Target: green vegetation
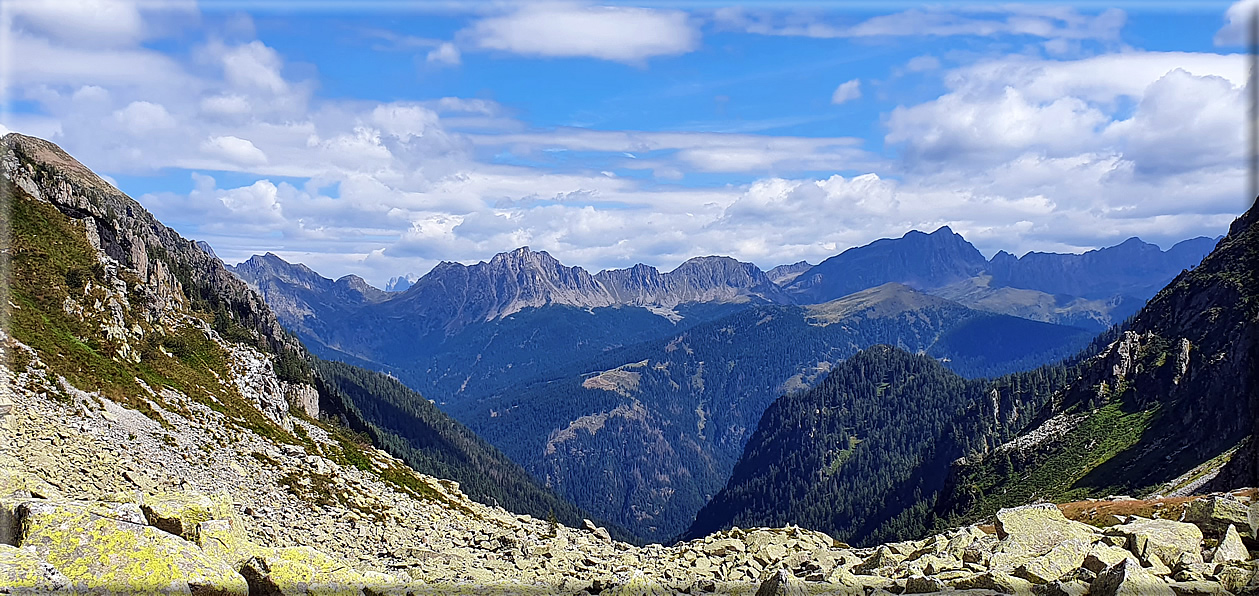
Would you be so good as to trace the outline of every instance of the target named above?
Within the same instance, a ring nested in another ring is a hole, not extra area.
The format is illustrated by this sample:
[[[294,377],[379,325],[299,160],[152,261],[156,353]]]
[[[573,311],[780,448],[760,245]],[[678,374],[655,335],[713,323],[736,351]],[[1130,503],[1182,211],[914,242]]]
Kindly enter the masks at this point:
[[[950,464],[959,457],[1002,442],[1025,423],[1011,412],[1034,410],[1071,377],[1071,368],[1059,365],[1014,375],[995,381],[967,380],[951,372],[932,359],[887,346],[875,346],[836,366],[822,383],[810,390],[784,396],[767,409],[725,488],[698,515],[687,536],[699,536],[727,527],[798,525],[822,530],[848,543],[871,543],[922,536],[932,525],[935,497],[946,488]]]
[[[540,485],[521,468],[499,451],[439,410],[425,398],[387,375],[335,362],[317,361],[315,374],[326,414],[337,424],[326,424],[343,450],[338,462],[366,469],[372,464],[358,447],[369,442],[402,459],[414,470],[427,475],[459,482],[460,490],[475,500],[539,518],[552,514],[567,525],[579,525],[587,514]],[[408,470],[388,468],[380,471],[383,479],[424,498],[441,498]],[[631,534],[612,526],[608,529],[624,539],[635,539]]]

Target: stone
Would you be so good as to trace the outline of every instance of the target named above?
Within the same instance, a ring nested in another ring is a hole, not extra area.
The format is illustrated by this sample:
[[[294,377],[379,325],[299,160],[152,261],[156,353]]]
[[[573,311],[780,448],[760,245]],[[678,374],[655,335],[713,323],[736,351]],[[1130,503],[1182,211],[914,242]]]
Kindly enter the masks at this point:
[[[703,545],[702,549],[704,553],[710,556],[724,557],[731,554],[744,552],[745,547],[742,541],[731,538],[726,538],[713,541],[714,542]]]
[[[1212,556],[1211,563],[1223,563],[1235,561],[1246,561],[1251,559],[1250,554],[1242,541],[1238,531],[1233,524],[1229,524],[1223,538]]]
[[[1057,545],[1069,540],[1075,540],[1090,544],[1098,539],[1096,529],[1082,523],[1066,519],[1059,508],[1052,504],[1038,504],[1008,509],[1001,509],[996,515],[996,528],[998,537],[1001,541],[1000,550],[1014,555],[1037,556],[1047,553]]]
[[[1038,596],[1083,596],[1088,593],[1090,584],[1075,580],[1066,581],[1060,580],[1056,580],[1046,584],[1035,586],[1032,592]]]
[[[966,578],[959,579],[952,582],[952,587],[959,590],[989,590],[1006,594],[1017,594],[1021,595],[1033,593],[1033,584],[1026,580],[998,571],[990,571]]]
[[[1223,585],[1218,582],[1212,581],[1178,581],[1167,584],[1177,596],[1222,596],[1232,594]]]
[[[940,592],[946,590],[948,586],[944,582],[937,578],[928,576],[913,576],[906,580],[904,594],[927,594]]]
[[[1037,584],[1049,583],[1080,567],[1091,548],[1090,544],[1076,540],[1068,540],[1054,547],[1046,554],[1033,558],[1017,568],[1015,575]]]
[[[609,596],[665,596],[672,593],[670,590],[656,582],[652,581],[640,571],[634,571],[629,580],[622,584],[601,592]]]
[[[1231,494],[1224,495],[1212,495],[1189,502],[1186,507],[1183,521],[1194,524],[1214,535],[1220,535],[1224,533],[1229,525],[1234,525],[1244,538],[1254,539],[1255,535],[1251,531],[1248,519],[1249,506]]]
[[[330,596],[360,596],[358,587],[367,584],[367,579],[347,564],[309,546],[264,549],[262,554],[251,557],[242,565],[240,573],[248,583],[250,594],[258,593],[279,596],[293,596],[313,593]]]
[[[1142,568],[1138,562],[1132,559],[1125,559],[1100,573],[1090,588],[1089,596],[1175,596],[1173,590],[1161,579]]]
[[[250,541],[239,520],[235,519],[201,521],[196,528],[196,544],[207,554],[225,562],[234,568],[238,568],[249,558],[266,554],[264,549]]]
[[[779,569],[767,575],[755,592],[755,596],[804,596],[808,594],[807,587],[804,583],[796,578],[786,569]]]
[[[1231,592],[1237,593],[1245,591],[1255,578],[1256,572],[1259,567],[1253,562],[1232,562],[1216,566],[1213,576]]]
[[[45,594],[65,590],[69,587],[71,581],[50,564],[42,560],[33,552],[5,544],[0,546],[0,592],[8,594]]]
[[[1128,549],[1136,555],[1143,564],[1152,564],[1152,559],[1158,558],[1164,566],[1171,567],[1181,562],[1182,555],[1188,555],[1190,562],[1203,562],[1201,555],[1202,531],[1195,525],[1163,519],[1135,518],[1127,523],[1107,529],[1109,533],[1126,537]]]
[[[1115,546],[1111,546],[1103,544],[1096,544],[1085,557],[1082,566],[1092,572],[1099,574],[1114,565],[1125,559],[1135,559],[1134,555],[1126,549]]]
[[[144,524],[144,517],[135,504],[81,504],[31,500],[19,506],[19,517],[23,520],[21,545],[53,565],[70,580],[75,590],[115,592],[186,592],[244,596],[249,593],[245,580],[229,565],[205,554],[192,543]]]
[[[196,541],[196,528],[199,523],[224,516],[215,514],[230,513],[230,506],[226,512],[221,507],[217,507],[210,497],[204,495],[189,493],[162,492],[154,495],[145,496],[140,506],[149,525],[191,541]]]

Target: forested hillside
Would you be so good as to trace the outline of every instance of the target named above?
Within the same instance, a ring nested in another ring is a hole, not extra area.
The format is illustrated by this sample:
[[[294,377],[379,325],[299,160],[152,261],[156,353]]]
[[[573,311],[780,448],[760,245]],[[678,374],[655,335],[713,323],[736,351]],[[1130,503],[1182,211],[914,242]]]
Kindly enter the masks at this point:
[[[1090,339],[1087,332],[972,310],[903,286],[891,285],[817,307],[759,305],[679,332],[669,338],[618,349],[566,369],[558,368],[533,383],[508,386],[478,399],[460,400],[450,411],[542,481],[582,507],[652,539],[667,540],[686,529],[696,512],[721,488],[765,408],[780,395],[810,388],[831,366],[865,346],[892,342],[914,352],[926,352],[970,371],[995,369],[1005,372],[1029,359],[1039,364],[1060,354],[1043,351],[1029,325],[1048,328],[1075,351]],[[950,351],[963,333],[968,341],[997,347],[987,353]]]
[[[859,544],[907,538],[923,534],[934,523],[930,512],[936,493],[944,487],[951,462],[967,453],[988,451],[1022,427],[1051,393],[1069,380],[1072,369],[1065,365],[1048,366],[992,381],[963,379],[928,356],[911,354],[890,346],[874,346],[837,365],[816,388],[782,397],[768,408],[744,450],[725,488],[700,511],[686,536],[700,536],[723,528],[794,524],[820,529],[842,540]]]

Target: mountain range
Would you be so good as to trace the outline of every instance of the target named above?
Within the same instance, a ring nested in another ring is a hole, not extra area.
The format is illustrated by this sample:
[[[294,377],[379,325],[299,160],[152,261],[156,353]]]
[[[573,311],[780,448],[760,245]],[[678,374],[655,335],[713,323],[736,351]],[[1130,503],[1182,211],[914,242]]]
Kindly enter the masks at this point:
[[[1104,291],[1111,299],[1091,299],[995,285],[988,261],[960,236],[945,228],[930,234],[915,232],[851,249],[816,266],[800,263],[771,270],[783,286],[753,264],[716,256],[694,258],[665,273],[646,265],[590,273],[524,247],[472,265],[444,261],[401,293],[367,289],[355,275],[333,281],[272,255],[256,256],[231,269],[261,293],[289,328],[319,355],[387,372],[424,394],[546,484],[580,506],[650,540],[665,540],[684,531],[701,507],[721,489],[764,410],[782,393],[806,389],[858,350],[883,342],[939,359],[947,368],[968,377],[993,377],[1056,362],[1078,352],[1115,317],[1135,311],[1143,301],[1123,294],[1188,266],[1189,249],[1209,250],[1207,238],[1184,243],[1171,251],[1149,250]],[[1088,253],[1027,260],[1029,267],[1059,266],[1102,276],[1118,261]],[[847,292],[814,305],[811,300]],[[628,385],[607,379],[634,379]]]
[[[1094,340],[1090,347],[1067,361],[990,380],[966,380],[931,360],[887,345],[870,348],[836,366],[823,382],[808,391],[786,395],[769,406],[722,491],[697,515],[688,537],[736,525],[798,523],[821,529],[843,540],[874,542],[922,534],[938,527],[992,515],[999,509],[1039,499],[1058,502],[1115,494],[1188,494],[1259,482],[1259,433],[1259,224],[1259,207],[1251,207],[1197,268],[1179,274],[1129,321]],[[1140,247],[1129,241],[1118,251],[1140,255]]]

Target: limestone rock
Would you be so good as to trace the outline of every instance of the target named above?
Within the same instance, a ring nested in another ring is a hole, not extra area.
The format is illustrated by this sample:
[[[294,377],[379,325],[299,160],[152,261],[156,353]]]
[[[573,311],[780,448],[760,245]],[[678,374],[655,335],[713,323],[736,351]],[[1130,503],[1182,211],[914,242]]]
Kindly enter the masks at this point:
[[[1182,555],[1187,557],[1190,562],[1202,563],[1201,551],[1202,533],[1198,527],[1190,524],[1161,519],[1135,518],[1128,523],[1110,528],[1107,533],[1126,537],[1128,549],[1135,554],[1142,563],[1151,565],[1154,558],[1158,558],[1162,564],[1168,567],[1175,567],[1181,560]]]
[[[70,581],[49,563],[43,561],[31,551],[7,545],[0,545],[0,591],[9,594],[44,594],[67,589]]]
[[[58,569],[80,590],[114,592],[182,592],[247,595],[248,589],[245,580],[228,565],[203,553],[194,545],[175,536],[143,524],[144,518],[135,504],[101,504],[94,506],[33,500],[22,503],[18,513],[22,521],[21,546],[32,551]],[[109,513],[112,508],[113,516],[102,516],[99,511]]]
[[[1089,596],[1175,596],[1175,592],[1167,584],[1157,577],[1141,568],[1139,563],[1131,559],[1126,559],[1101,572],[1090,588]]]
[[[1212,563],[1223,563],[1235,561],[1245,561],[1250,560],[1250,555],[1241,538],[1235,526],[1231,524],[1227,527],[1224,537],[1219,544],[1211,560]]]
[[[1091,544],[1098,539],[1097,530],[1085,524],[1066,519],[1056,505],[1048,504],[1037,504],[1009,509],[1001,509],[996,516],[996,524],[997,534],[1001,541],[1000,547],[1003,552],[1028,556],[1037,556],[1047,553],[1057,545],[1069,540],[1075,540]]]

